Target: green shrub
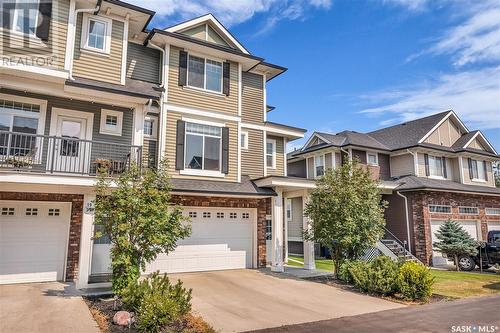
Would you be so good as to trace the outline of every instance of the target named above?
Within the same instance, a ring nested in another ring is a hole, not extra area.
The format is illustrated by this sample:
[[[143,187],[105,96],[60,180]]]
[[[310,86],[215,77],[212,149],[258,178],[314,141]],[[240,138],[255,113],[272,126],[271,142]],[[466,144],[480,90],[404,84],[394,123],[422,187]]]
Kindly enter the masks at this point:
[[[348,269],[350,273],[352,280],[357,287],[364,291],[371,293],[376,293],[384,295],[392,295],[397,291],[398,283],[399,264],[388,257],[384,256],[379,256],[372,261],[367,263],[362,263],[360,262],[352,266]]]
[[[151,333],[159,332],[163,327],[185,315],[191,310],[191,290],[184,289],[181,281],[178,281],[175,285],[171,284],[167,276],[155,272],[143,281],[132,283],[122,292],[122,300],[125,308],[136,313],[136,319],[135,327],[140,331]]]
[[[434,278],[430,272],[430,269],[421,264],[413,262],[407,261],[400,267],[398,278],[398,288],[404,298],[408,300],[427,300],[432,294],[432,287],[434,283]]]
[[[346,260],[340,266],[337,278],[342,281],[349,284],[353,284],[354,282],[351,272],[351,270],[358,266],[359,265],[364,265],[367,263],[365,262],[353,260]]]

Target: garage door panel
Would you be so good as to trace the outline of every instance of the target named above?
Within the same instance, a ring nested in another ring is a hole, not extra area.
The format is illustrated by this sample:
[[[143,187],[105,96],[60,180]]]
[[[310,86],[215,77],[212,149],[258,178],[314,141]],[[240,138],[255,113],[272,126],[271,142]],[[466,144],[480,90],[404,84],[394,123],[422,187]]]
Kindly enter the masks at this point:
[[[488,231],[493,231],[493,230],[497,231],[500,230],[500,222],[493,221],[489,221],[487,224]]]
[[[11,283],[40,282],[62,280],[64,276],[64,267],[69,230],[70,208],[70,203],[32,202],[14,202],[0,201],[2,207],[15,207],[15,215],[9,216],[0,216],[0,284]],[[49,209],[59,211],[57,216],[49,215]],[[28,215],[36,207],[36,215]]]
[[[460,220],[456,222],[458,222],[462,227],[473,239],[477,240],[478,238],[477,221],[460,221]],[[432,243],[439,241],[436,236],[436,232],[438,231],[440,226],[446,222],[445,220],[431,220],[431,237]],[[435,266],[446,265],[448,262],[448,260],[442,256],[442,254],[438,251],[433,251],[433,265]]]

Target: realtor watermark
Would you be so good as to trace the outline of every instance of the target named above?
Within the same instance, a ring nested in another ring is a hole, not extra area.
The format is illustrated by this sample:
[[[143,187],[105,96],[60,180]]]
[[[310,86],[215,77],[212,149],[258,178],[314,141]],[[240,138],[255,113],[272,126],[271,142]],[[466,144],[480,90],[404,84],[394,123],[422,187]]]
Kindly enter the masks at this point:
[[[66,29],[60,29],[62,24],[67,24],[67,15],[59,15],[59,7],[57,1],[45,0],[24,0],[20,1],[8,0],[0,0],[0,64],[3,66],[22,66],[55,67],[61,57],[64,56],[61,52],[61,44],[65,46],[66,38],[59,32]]]
[[[457,325],[455,326],[451,326],[450,332],[455,333],[489,333],[500,332],[500,330],[498,326],[494,325]]]

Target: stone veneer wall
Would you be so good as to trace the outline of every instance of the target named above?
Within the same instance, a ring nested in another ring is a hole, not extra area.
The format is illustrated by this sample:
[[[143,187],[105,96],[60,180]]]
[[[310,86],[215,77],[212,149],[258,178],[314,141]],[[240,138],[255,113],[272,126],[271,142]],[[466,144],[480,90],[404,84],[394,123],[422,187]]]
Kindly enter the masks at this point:
[[[83,195],[71,194],[41,193],[4,192],[0,192],[0,200],[38,201],[72,202],[71,211],[69,237],[66,264],[66,281],[75,281],[78,275],[79,265],[80,246],[83,210],[83,203],[84,199]]]
[[[266,246],[265,233],[266,215],[270,214],[271,206],[269,198],[256,199],[250,198],[224,197],[210,196],[185,196],[173,195],[172,200],[177,203],[184,206],[205,207],[245,208],[257,208],[257,263],[258,267],[266,267]]]
[[[456,221],[465,220],[480,220],[481,224],[481,234],[484,241],[487,236],[487,223],[490,221],[500,222],[500,216],[486,216],[485,212],[485,208],[500,208],[500,196],[495,196],[481,195],[461,193],[422,191],[403,193],[408,197],[409,213],[411,221],[410,226],[413,232],[413,239],[412,250],[417,258],[428,265],[432,265],[432,239],[430,223],[431,219],[441,219],[445,220],[449,218]],[[428,207],[429,204],[444,205],[448,205],[452,206],[452,214],[442,214],[430,213]],[[458,206],[478,207],[479,211],[479,215],[469,215],[459,214]],[[404,214],[404,211],[400,213]]]

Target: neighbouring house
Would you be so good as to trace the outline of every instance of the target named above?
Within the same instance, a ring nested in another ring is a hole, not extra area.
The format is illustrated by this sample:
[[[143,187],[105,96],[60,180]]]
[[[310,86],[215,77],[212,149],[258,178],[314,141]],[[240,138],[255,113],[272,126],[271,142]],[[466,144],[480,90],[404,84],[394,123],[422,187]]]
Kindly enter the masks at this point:
[[[117,0],[41,0],[36,4],[17,1],[15,8],[5,3],[0,42],[1,57],[0,74],[0,284],[62,280],[75,282],[78,288],[98,287],[106,283],[110,273],[109,240],[105,237],[94,239],[92,208],[96,170],[102,166],[108,167],[110,178],[119,175],[135,162],[144,168],[154,168],[161,159],[168,159],[173,188],[173,199],[184,206],[185,214],[192,219],[192,236],[182,241],[173,254],[161,256],[147,267],[147,271],[180,272],[264,267],[269,263],[274,271],[283,271],[284,235],[283,201],[285,191],[306,192],[313,182],[287,177],[286,144],[305,135],[303,129],[267,121],[267,114],[275,108],[267,106],[266,83],[287,70],[250,53],[215,17],[209,14],[163,29],[145,30],[155,12]],[[29,16],[33,10],[40,15]]]
[[[409,249],[412,255],[428,265],[446,264],[446,259],[433,249],[432,243],[436,241],[435,234],[441,224],[449,218],[458,222],[474,239],[485,240],[488,230],[500,230],[500,189],[495,187],[492,162],[500,159],[494,148],[480,131],[470,131],[453,111],[448,111],[367,133],[345,131],[335,134],[314,132],[303,147],[288,154],[288,176],[312,180],[323,175],[326,168],[334,168],[347,159],[357,158],[361,166],[369,169],[373,178],[379,180],[383,199],[389,203],[386,213],[386,234],[379,247],[397,253],[403,248]],[[287,253],[302,253],[302,216],[303,196],[297,195],[286,200],[286,215]]]

